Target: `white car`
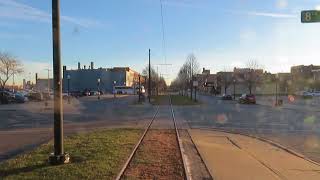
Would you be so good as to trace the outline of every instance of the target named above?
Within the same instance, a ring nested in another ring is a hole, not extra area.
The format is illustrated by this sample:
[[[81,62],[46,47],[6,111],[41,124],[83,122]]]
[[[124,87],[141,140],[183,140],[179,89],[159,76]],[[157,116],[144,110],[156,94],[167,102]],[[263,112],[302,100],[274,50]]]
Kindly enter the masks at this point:
[[[302,93],[302,96],[306,97],[310,97],[314,96],[314,94],[310,92],[305,91],[305,92]]]
[[[313,91],[312,94],[314,96],[320,96],[320,91]]]

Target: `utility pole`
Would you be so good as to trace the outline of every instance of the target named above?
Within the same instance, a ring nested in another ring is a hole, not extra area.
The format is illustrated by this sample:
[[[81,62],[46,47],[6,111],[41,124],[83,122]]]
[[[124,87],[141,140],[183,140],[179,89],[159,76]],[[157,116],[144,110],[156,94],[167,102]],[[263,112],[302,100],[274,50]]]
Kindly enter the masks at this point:
[[[236,97],[236,90],[235,89],[236,79],[233,79],[233,89],[234,91],[233,96],[234,96],[233,98],[235,101]]]
[[[138,79],[139,77],[139,89],[138,94],[139,92],[138,97],[139,97],[138,102],[141,102],[141,76],[140,73]]]
[[[100,87],[101,79],[99,78],[97,79],[98,91],[98,100],[100,100]]]
[[[68,104],[70,104],[70,81],[71,77],[68,73],[67,77],[68,89]]]
[[[190,93],[190,97],[192,101],[192,97],[193,85],[193,59],[191,59],[190,74],[191,72],[191,79],[190,86],[191,84]]]
[[[50,71],[52,70],[48,68],[44,70],[48,71],[47,72],[47,84],[48,82],[47,89],[48,95],[50,98],[50,78],[49,80],[50,76]]]
[[[276,101],[275,105],[278,106],[279,105],[278,102],[278,78],[276,75],[276,83],[275,81],[276,87]]]
[[[69,155],[64,153],[63,140],[63,115],[62,92],[62,87],[61,68],[61,64],[60,29],[60,0],[52,0],[52,15],[53,49],[53,66],[54,78],[53,76],[54,84],[54,153],[50,155],[49,160],[50,164],[61,164],[68,163],[70,158]]]
[[[15,80],[14,78],[15,76],[14,77],[15,74],[13,72],[13,78],[12,89],[14,93]]]
[[[148,87],[148,100],[150,104],[151,100],[151,98],[150,100],[151,96],[151,59],[150,61],[151,57],[151,51],[149,48],[149,72]]]
[[[158,97],[159,94],[159,80],[160,82],[159,78],[160,79],[158,71],[158,65],[157,67],[157,74],[158,78],[157,76],[156,89],[156,93]]]

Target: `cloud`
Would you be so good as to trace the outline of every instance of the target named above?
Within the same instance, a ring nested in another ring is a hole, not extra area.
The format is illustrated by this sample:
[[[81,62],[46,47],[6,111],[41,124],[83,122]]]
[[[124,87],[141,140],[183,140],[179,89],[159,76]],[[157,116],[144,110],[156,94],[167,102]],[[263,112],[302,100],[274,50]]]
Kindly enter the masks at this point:
[[[248,15],[257,16],[269,17],[274,18],[296,18],[299,16],[292,14],[276,13],[262,12],[258,12],[252,11],[254,12],[247,12]]]
[[[280,9],[283,9],[288,7],[288,1],[286,0],[276,0],[276,7]]]
[[[0,17],[5,18],[34,21],[39,22],[51,23],[51,14],[42,10],[33,7],[26,4],[20,3],[14,0],[0,0]],[[78,18],[67,16],[65,16],[61,15],[61,20],[65,22],[71,23],[85,28],[96,27],[97,27],[104,25],[100,22],[96,20],[85,18]]]

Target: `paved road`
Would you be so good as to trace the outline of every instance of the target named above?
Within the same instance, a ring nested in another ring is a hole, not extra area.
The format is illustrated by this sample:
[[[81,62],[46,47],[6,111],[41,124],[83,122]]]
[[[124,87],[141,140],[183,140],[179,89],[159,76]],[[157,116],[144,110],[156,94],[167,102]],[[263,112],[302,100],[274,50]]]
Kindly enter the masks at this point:
[[[114,128],[118,127],[135,128],[140,128],[145,126],[152,116],[154,111],[154,107],[148,106],[132,105],[137,97],[133,96],[122,96],[115,99],[111,96],[106,95],[98,102],[97,97],[85,97],[77,99],[73,99],[71,104],[64,103],[65,113],[64,111],[65,133],[67,135],[90,130],[95,130],[99,128]],[[1,139],[0,148],[0,161],[11,157],[17,154],[34,147],[49,140],[53,137],[53,125],[52,102],[47,109],[43,106],[45,102],[32,102],[24,104],[20,104],[0,105],[0,135]]]
[[[222,101],[219,97],[205,96],[199,96],[198,98],[204,103],[202,105],[186,107],[175,107],[176,115],[177,119],[184,120],[184,127],[188,126],[195,129],[199,128],[206,129],[218,128],[237,132],[249,134],[266,138],[284,145],[302,154],[315,161],[320,162],[320,134],[319,121],[320,117],[319,112],[310,109],[306,112],[304,108],[292,109],[275,108],[269,105],[248,105],[238,104],[233,101]]]
[[[207,96],[200,96],[197,98],[206,103],[200,106],[184,107],[176,108],[177,114],[184,117],[192,128],[205,127],[223,127],[245,129],[251,129],[257,131],[264,131],[278,132],[282,131],[289,132],[287,131],[304,132],[315,132],[320,133],[320,111],[307,111],[303,109],[278,108],[266,105],[253,105],[239,104],[233,101],[222,101],[219,97]]]

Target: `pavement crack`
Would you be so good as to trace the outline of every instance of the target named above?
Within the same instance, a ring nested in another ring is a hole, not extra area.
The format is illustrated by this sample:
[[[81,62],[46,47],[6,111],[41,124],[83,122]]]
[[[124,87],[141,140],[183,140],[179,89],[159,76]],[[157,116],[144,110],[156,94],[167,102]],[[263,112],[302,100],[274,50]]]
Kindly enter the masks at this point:
[[[241,150],[242,148],[234,141],[229,137],[227,136],[225,137],[235,146]]]
[[[242,148],[240,148],[242,147],[235,142],[237,141],[232,140],[230,137],[226,136],[227,139],[235,146],[246,153],[253,158],[263,166],[273,173],[274,174],[280,179],[284,179],[286,180],[287,178],[281,174],[281,173],[277,171],[267,164],[261,160],[253,154],[246,150]]]

